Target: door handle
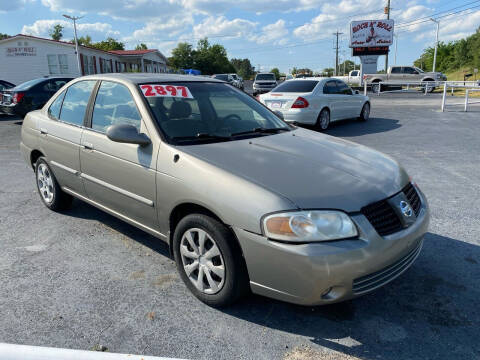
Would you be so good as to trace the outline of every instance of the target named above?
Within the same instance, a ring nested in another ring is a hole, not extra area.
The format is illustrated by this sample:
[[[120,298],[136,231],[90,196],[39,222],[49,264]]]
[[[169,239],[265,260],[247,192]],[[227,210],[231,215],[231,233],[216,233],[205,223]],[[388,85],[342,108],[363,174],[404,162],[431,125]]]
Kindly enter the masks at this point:
[[[84,149],[89,150],[93,150],[94,148],[93,144],[86,142],[84,142],[83,145]]]
[[[40,134],[45,135],[49,134],[48,133],[48,131],[46,129],[42,128],[40,128]]]

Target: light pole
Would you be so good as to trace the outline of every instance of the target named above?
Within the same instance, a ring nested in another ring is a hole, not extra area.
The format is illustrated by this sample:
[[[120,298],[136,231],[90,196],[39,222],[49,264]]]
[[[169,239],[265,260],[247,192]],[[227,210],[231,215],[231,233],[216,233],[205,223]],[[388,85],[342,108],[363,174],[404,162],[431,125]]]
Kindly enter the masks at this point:
[[[70,16],[65,14],[62,16],[68,19],[73,20],[74,29],[75,49],[77,60],[78,70],[80,75],[83,75],[81,71],[80,57],[78,49],[78,43],[76,27],[76,21],[84,17],[78,17]]]
[[[439,28],[440,21],[431,18],[429,19],[435,23],[436,23],[436,37],[435,46],[433,63],[433,67],[432,72],[435,72],[436,64],[437,50],[438,46]]]
[[[397,56],[398,40],[398,34],[394,34],[395,40],[395,51],[394,60],[394,64],[397,65]]]

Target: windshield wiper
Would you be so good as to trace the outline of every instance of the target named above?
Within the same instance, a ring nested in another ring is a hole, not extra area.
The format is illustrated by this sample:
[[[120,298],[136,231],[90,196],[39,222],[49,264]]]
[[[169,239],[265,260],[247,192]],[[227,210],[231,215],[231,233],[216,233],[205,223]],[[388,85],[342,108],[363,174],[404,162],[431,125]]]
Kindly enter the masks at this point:
[[[228,136],[222,136],[213,134],[203,133],[197,133],[199,134],[188,136],[184,136],[172,137],[173,140],[191,140],[204,139],[209,140],[207,139],[224,140],[228,140],[232,139]]]
[[[279,128],[264,128],[258,127],[260,128],[255,128],[251,130],[234,133],[231,134],[231,136],[235,136],[251,134],[259,133],[272,134],[285,131],[290,131],[290,129],[285,127]]]

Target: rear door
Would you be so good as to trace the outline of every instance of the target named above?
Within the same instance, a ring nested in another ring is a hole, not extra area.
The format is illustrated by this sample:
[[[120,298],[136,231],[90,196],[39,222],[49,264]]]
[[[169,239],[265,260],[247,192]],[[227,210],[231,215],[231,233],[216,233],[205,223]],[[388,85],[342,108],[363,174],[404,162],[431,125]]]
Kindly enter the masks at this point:
[[[339,95],[339,90],[337,86],[336,81],[332,79],[333,80],[328,80],[325,84],[323,88],[323,93],[327,100],[330,109],[330,113],[331,121],[335,121],[336,120],[345,118],[345,115],[347,112],[343,104],[344,98],[340,93]]]
[[[340,94],[343,96],[342,103],[345,112],[343,116],[346,118],[353,118],[359,116],[360,112],[360,108],[362,105],[362,97],[355,95],[353,91],[347,84],[340,80],[336,80],[338,92]]]
[[[61,93],[50,106],[46,116],[39,117],[40,142],[41,148],[61,186],[81,195],[85,194],[83,183],[80,177],[80,172],[79,151],[87,107],[94,87],[97,81],[79,81],[72,85]]]
[[[404,79],[404,75],[402,67],[398,66],[395,66],[391,68],[391,71],[388,77],[388,80],[394,82],[402,82]]]
[[[155,162],[159,144],[150,136],[137,108],[135,101],[128,87],[121,83],[110,81],[102,81],[98,89],[92,111],[91,119],[82,136],[80,155],[81,169],[87,196],[92,200],[125,217],[144,226],[154,229],[158,226],[156,208]],[[135,126],[139,132],[144,133],[152,139],[152,143],[146,146],[132,144],[113,142],[106,135],[106,130],[110,125],[127,124]]]

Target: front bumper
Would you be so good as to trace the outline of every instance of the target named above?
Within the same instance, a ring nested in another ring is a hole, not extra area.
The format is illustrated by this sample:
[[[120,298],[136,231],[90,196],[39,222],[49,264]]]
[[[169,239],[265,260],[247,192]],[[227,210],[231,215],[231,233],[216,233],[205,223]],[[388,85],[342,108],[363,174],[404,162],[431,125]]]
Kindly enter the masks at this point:
[[[388,283],[404,272],[413,262],[420,252],[424,235],[427,231],[429,222],[429,212],[425,197],[419,192],[422,202],[422,207],[415,223],[409,227],[394,234],[382,237],[378,234],[367,219],[361,214],[351,216],[359,231],[359,237],[355,239],[303,244],[287,244],[269,240],[263,236],[235,228],[234,230],[240,243],[247,266],[252,291],[257,294],[301,305],[319,305],[347,300],[372,291]]]

